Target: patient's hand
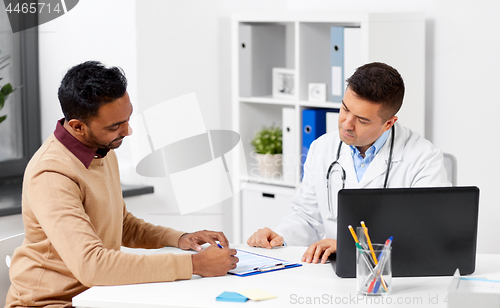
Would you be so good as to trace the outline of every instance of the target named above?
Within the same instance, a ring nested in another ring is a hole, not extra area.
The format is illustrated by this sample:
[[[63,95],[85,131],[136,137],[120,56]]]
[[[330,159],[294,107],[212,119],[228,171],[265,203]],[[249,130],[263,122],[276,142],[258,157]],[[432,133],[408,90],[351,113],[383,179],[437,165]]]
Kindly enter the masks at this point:
[[[199,231],[192,233],[185,233],[179,238],[178,247],[184,250],[188,250],[191,249],[197,251],[201,251],[202,249],[201,245],[207,243],[212,245],[216,245],[218,240],[223,247],[229,247],[229,243],[226,237],[223,232],[204,230]]]
[[[321,260],[322,264],[326,263],[330,254],[334,253],[336,251],[336,247],[337,241],[334,239],[324,239],[314,243],[308,247],[302,258],[302,262],[313,263],[317,263]]]
[[[215,244],[213,244],[208,247],[200,252],[192,255],[192,260],[193,274],[199,275],[203,277],[207,277],[224,276],[230,270],[236,268],[239,258],[236,256],[237,252],[235,249],[229,249],[228,247],[220,248]]]

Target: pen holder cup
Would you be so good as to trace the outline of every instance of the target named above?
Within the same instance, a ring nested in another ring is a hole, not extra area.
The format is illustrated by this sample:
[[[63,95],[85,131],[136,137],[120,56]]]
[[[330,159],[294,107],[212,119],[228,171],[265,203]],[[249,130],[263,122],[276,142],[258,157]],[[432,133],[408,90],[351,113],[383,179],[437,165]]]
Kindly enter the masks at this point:
[[[357,290],[359,294],[370,296],[379,296],[386,295],[391,293],[392,285],[391,249],[391,247],[386,248],[381,244],[373,244],[373,251],[367,247],[357,248],[356,251],[356,270]],[[376,261],[373,259],[375,254]]]

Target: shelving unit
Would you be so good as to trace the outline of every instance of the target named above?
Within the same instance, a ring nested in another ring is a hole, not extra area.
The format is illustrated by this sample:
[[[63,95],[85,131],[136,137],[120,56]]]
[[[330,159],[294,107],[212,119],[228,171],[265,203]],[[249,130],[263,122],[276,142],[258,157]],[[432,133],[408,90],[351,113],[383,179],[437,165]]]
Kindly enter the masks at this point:
[[[241,135],[246,162],[235,158],[233,168],[239,169],[240,178],[235,183],[234,191],[239,191],[243,183],[250,182],[260,184],[272,190],[273,186],[278,186],[296,189],[300,185],[301,121],[302,110],[312,108],[340,108],[342,101],[324,102],[308,102],[308,83],[327,83],[327,94],[330,90],[331,78],[330,30],[332,26],[339,26],[359,28],[360,33],[359,46],[356,50],[360,65],[372,62],[384,62],[396,68],[402,74],[406,88],[405,100],[398,116],[404,125],[424,135],[425,75],[425,18],[423,13],[401,13],[323,12],[319,13],[254,14],[232,15],[232,110],[233,130]],[[273,124],[282,125],[282,111],[285,107],[294,109],[296,128],[295,156],[297,160],[297,174],[293,179],[287,178],[265,179],[258,176],[256,162],[252,155],[250,141],[258,128]],[[290,99],[272,98],[272,67],[291,69],[295,71],[295,92]],[[267,208],[260,208],[258,204],[244,205],[240,197],[234,197],[234,242],[245,242],[247,238],[242,238],[243,206],[251,206],[265,215]]]

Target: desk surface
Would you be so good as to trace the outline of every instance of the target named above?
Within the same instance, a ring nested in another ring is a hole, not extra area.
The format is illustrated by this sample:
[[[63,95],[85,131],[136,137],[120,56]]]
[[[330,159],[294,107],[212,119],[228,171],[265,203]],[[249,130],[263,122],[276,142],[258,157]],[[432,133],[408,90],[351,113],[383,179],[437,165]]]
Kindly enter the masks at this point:
[[[233,307],[237,305],[266,307],[307,306],[337,305],[359,307],[379,307],[385,305],[397,307],[447,307],[447,289],[452,277],[431,277],[393,278],[393,293],[386,297],[367,297],[356,294],[356,282],[354,278],[348,279],[337,277],[331,264],[304,264],[300,267],[245,277],[229,275],[223,277],[205,278],[194,276],[191,280],[118,286],[104,286],[94,287],[73,298],[73,305],[77,307],[97,307],[104,308],[119,307],[123,308],[142,307]],[[277,296],[277,298],[259,302],[249,301],[243,304],[237,303],[219,302],[214,299],[224,291],[235,291],[258,288]],[[500,279],[500,255],[479,254],[477,257],[475,273],[471,276],[493,279]],[[235,245],[231,247],[259,253],[293,262],[299,262],[306,247],[284,247],[270,250],[249,247],[245,245]],[[165,248],[154,253],[186,253],[177,249]]]

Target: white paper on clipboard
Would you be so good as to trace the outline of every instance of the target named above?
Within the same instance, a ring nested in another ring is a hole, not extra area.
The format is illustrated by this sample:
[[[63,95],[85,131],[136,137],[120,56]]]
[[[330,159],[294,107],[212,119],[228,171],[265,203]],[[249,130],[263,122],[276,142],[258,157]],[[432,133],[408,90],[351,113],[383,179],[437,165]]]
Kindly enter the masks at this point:
[[[302,265],[298,263],[294,263],[283,260],[262,255],[238,249],[237,250],[237,256],[239,260],[235,269],[229,271],[228,273],[233,274],[239,276],[248,276],[268,272],[289,268],[301,266]]]

